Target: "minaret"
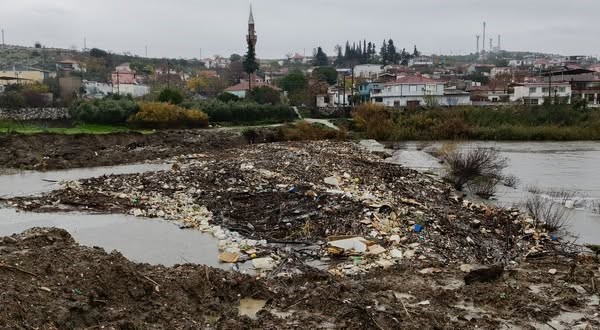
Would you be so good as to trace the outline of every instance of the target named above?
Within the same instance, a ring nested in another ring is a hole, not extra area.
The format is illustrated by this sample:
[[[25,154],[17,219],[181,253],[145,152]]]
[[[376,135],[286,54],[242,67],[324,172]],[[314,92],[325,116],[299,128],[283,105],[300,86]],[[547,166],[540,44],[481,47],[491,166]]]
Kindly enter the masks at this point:
[[[248,44],[252,44],[253,47],[256,47],[257,39],[256,31],[255,28],[255,24],[252,10],[252,6],[250,4],[250,12],[248,26],[248,31],[247,40]]]

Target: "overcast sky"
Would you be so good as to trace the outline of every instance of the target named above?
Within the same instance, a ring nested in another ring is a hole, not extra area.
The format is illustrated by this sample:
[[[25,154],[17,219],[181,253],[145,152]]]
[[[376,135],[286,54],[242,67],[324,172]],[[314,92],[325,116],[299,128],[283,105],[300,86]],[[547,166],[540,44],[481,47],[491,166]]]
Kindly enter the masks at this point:
[[[392,38],[398,47],[410,49],[416,44],[423,53],[465,54],[475,51],[475,34],[482,34],[482,21],[487,21],[488,28],[486,49],[492,36],[495,44],[498,33],[502,35],[503,49],[539,51],[564,54],[599,55],[600,51],[599,0],[572,0],[567,2],[554,0],[411,0],[253,0],[258,37],[257,54],[263,58],[278,58],[293,52],[311,54],[314,47],[321,45],[329,55],[333,55],[333,47],[348,40],[365,39],[376,42],[379,49],[384,38]],[[248,0],[103,0],[93,1],[71,0],[0,0],[0,27],[5,30],[6,44],[33,45],[36,40],[47,46],[82,48],[85,37],[89,48],[96,47],[117,52],[129,51],[135,54],[144,55],[146,44],[152,57],[199,57],[201,48],[203,57],[244,53],[249,5]]]

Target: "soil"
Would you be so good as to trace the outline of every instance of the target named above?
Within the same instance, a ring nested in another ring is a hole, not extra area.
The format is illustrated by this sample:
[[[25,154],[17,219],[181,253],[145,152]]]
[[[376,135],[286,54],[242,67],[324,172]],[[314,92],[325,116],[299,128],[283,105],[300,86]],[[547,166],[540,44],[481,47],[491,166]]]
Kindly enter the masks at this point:
[[[248,139],[238,131],[230,130],[174,130],[172,131],[162,131],[151,134],[144,134],[132,132],[128,133],[100,134],[96,135],[84,134],[67,135],[57,134],[12,134],[0,135],[0,168],[51,170],[126,164],[167,158],[186,154],[190,154],[212,150],[225,149],[248,144]],[[261,142],[274,139],[275,135],[271,129],[256,129],[251,142]]]
[[[196,329],[215,328],[228,329],[251,328],[278,329],[290,328],[431,329],[495,329],[507,327],[530,329],[551,324],[556,328],[571,328],[574,324],[560,324],[560,315],[568,311],[580,316],[579,324],[595,330],[600,326],[597,316],[597,306],[589,302],[592,291],[591,279],[599,276],[597,259],[580,259],[572,272],[571,260],[560,258],[545,258],[528,262],[505,273],[495,281],[465,285],[462,271],[448,267],[439,273],[423,274],[413,265],[399,265],[389,269],[373,271],[361,277],[341,278],[314,269],[295,276],[278,276],[258,280],[246,275],[194,265],[180,265],[170,268],[132,263],[116,252],[107,253],[101,249],[79,246],[64,230],[35,228],[11,237],[0,238],[0,327],[27,329]],[[267,303],[254,320],[238,314],[240,300],[245,298],[263,299]],[[552,267],[558,271],[555,275],[547,273]]]
[[[181,265],[169,268],[132,263],[117,253],[77,245],[67,232],[57,229],[35,229],[0,240],[0,328],[92,328],[125,329],[268,328],[436,329],[507,328],[538,329],[600,328],[598,309],[599,259],[572,245],[555,241],[543,230],[537,230],[517,211],[469,203],[441,179],[385,162],[355,144],[344,142],[293,142],[244,145],[239,134],[231,144],[205,145],[190,155],[178,157],[171,170],[148,173],[105,176],[66,184],[64,188],[41,196],[11,199],[5,202],[22,209],[41,212],[78,210],[135,214],[172,220],[200,230],[224,228],[250,239],[271,241],[271,249],[258,248],[260,258],[270,254],[277,262],[276,268],[262,273],[260,278],[193,265]],[[330,252],[327,243],[336,236],[362,236],[386,251],[381,254],[339,254]],[[243,298],[261,299],[267,303],[254,320],[237,312]],[[320,270],[309,265],[316,257],[328,264],[328,270]],[[391,259],[393,249],[404,254],[400,259]],[[225,233],[219,242],[236,243]]]

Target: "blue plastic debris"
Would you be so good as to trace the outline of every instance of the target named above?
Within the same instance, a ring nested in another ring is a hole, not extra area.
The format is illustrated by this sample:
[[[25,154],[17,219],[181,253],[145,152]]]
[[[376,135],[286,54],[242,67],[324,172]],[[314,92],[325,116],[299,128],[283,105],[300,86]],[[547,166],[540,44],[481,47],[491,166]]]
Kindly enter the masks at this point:
[[[293,187],[287,192],[292,193],[297,193],[298,191],[299,190],[295,187]]]
[[[414,227],[414,231],[415,233],[419,233],[423,230],[423,226],[419,224],[415,224]]]

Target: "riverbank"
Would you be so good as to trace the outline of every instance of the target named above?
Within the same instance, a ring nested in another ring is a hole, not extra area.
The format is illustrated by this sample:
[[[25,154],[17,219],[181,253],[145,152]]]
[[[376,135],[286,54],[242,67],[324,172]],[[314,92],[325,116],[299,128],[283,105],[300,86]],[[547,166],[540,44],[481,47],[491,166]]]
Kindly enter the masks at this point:
[[[455,328],[552,327],[597,326],[598,282],[598,260],[576,247],[553,241],[548,233],[535,227],[519,212],[470,203],[439,179],[389,163],[353,143],[323,141],[245,145],[177,158],[171,169],[155,172],[105,176],[67,184],[64,188],[36,197],[22,197],[8,200],[9,205],[38,212],[78,211],[136,215],[142,222],[146,216],[179,224],[181,228],[209,233],[218,240],[219,258],[235,266],[250,262],[260,278],[193,265],[166,267],[134,264],[116,253],[78,246],[65,232],[36,230],[0,240],[0,283],[9,283],[0,299],[1,327],[90,327],[97,326],[230,327],[314,328],[329,327],[380,329],[397,328]],[[239,307],[248,304],[247,298],[258,299],[251,304],[261,310],[254,321],[239,314]]]

